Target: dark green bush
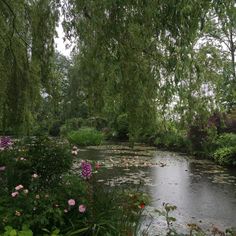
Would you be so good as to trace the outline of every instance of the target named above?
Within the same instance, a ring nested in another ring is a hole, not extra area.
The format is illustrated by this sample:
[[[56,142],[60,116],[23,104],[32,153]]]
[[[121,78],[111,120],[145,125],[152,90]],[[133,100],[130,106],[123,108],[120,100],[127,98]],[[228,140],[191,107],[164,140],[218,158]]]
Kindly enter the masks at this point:
[[[23,184],[26,186],[30,183],[31,175],[35,173],[40,176],[41,185],[45,187],[55,184],[59,181],[62,174],[69,170],[72,164],[72,156],[69,151],[63,144],[48,138],[42,137],[37,138],[30,138],[23,144],[16,144],[13,149],[0,152],[0,164],[7,167],[5,173],[7,180],[6,182],[9,190],[18,184]]]
[[[32,170],[42,177],[46,185],[51,184],[57,183],[60,178],[62,174],[69,170],[72,164],[72,158],[71,154],[68,149],[66,149],[64,144],[60,143],[57,139],[57,141],[47,138],[43,137],[31,141],[28,145],[28,152],[27,154],[30,160],[32,166]]]
[[[219,164],[228,165],[236,165],[236,134],[230,133],[225,133],[219,136],[218,136],[214,143],[214,146],[215,150],[214,150],[212,155],[213,159],[219,163]]]
[[[89,117],[89,118],[85,120],[83,125],[88,127],[92,127],[98,130],[101,130],[108,126],[108,123],[106,119],[102,117],[98,116],[92,116],[94,117]]]
[[[54,122],[53,122],[51,126],[49,128],[49,135],[55,137],[59,136],[60,135],[60,131],[61,123],[60,121],[56,121]]]
[[[126,139],[128,138],[129,128],[128,119],[128,115],[126,113],[122,113],[124,114],[121,114],[117,117],[115,125],[115,129],[117,138],[122,139]]]
[[[80,146],[93,145],[100,145],[103,140],[103,134],[95,129],[93,128],[88,128],[84,127],[86,128],[82,128],[77,131],[73,131],[68,134],[68,139],[70,143],[75,144]]]
[[[66,120],[64,125],[61,126],[60,130],[60,134],[63,136],[67,136],[68,133],[72,131],[76,131],[84,125],[84,120],[81,118],[74,118]]]
[[[219,148],[214,152],[213,157],[215,161],[222,165],[236,165],[236,146],[232,147],[226,147]]]
[[[215,144],[218,148],[221,147],[227,147],[236,146],[236,134],[232,133],[224,133],[217,137],[216,142],[215,140]]]
[[[180,133],[172,131],[168,131],[168,132],[158,134],[154,142],[155,145],[173,150],[183,150],[187,151],[187,149],[191,146],[191,142],[183,135]]]

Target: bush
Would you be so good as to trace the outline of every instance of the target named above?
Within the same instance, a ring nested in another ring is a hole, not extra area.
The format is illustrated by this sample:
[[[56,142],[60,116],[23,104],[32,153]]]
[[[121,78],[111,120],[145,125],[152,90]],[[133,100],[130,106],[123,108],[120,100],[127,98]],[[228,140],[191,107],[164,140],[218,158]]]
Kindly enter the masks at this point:
[[[0,184],[1,188],[0,209],[0,235],[5,226],[13,226],[5,228],[5,235],[9,232],[16,232],[22,235],[21,225],[28,224],[35,235],[47,235],[42,232],[43,227],[53,230],[53,227],[63,227],[74,218],[78,219],[78,209],[69,212],[68,205],[68,199],[77,198],[77,202],[81,204],[85,202],[83,195],[85,195],[85,187],[80,178],[71,174],[68,176],[65,175],[71,167],[72,161],[72,155],[67,147],[62,143],[56,142],[48,138],[39,137],[41,138],[30,138],[21,143],[15,143],[12,149],[8,148],[0,152]],[[68,214],[65,213],[68,209]],[[77,213],[76,218],[74,213]]]
[[[219,136],[218,137],[215,142],[215,144],[218,148],[221,147],[227,147],[236,146],[236,134],[230,133],[225,133]]]
[[[56,121],[54,122],[53,122],[49,129],[49,135],[54,136],[52,137],[56,137],[60,135],[60,131],[61,123],[60,121]]]
[[[158,137],[155,139],[154,144],[158,146],[163,147],[174,150],[184,150],[189,149],[189,148],[191,145],[191,143],[181,134],[177,132],[172,132],[171,131],[167,132],[158,134]]]
[[[101,144],[101,143],[103,139],[103,134],[95,129],[93,128],[82,128],[77,131],[73,131],[68,134],[68,140],[73,144],[81,146],[93,145],[97,145]]]
[[[28,151],[27,155],[29,158],[32,166],[32,170],[43,178],[42,179],[47,182],[42,184],[46,185],[57,183],[60,178],[62,174],[69,170],[72,164],[72,158],[71,154],[67,148],[66,150],[66,145],[61,143],[58,141],[54,141],[48,138],[43,137],[37,138],[32,140],[28,145]]]
[[[0,152],[0,166],[6,166],[5,177],[7,179],[6,183],[9,189],[13,188],[18,184],[24,184],[25,186],[29,184],[32,174],[37,173],[35,174],[40,175],[41,185],[45,187],[54,185],[58,182],[62,174],[69,170],[72,164],[72,157],[68,150],[62,144],[52,140],[48,138],[41,137],[39,138],[31,138],[26,140],[24,144],[15,144],[14,148]]]
[[[219,136],[214,143],[215,150],[214,151],[212,155],[213,159],[219,163],[219,164],[228,165],[236,165],[236,134],[230,133],[226,133]]]
[[[236,147],[221,147],[223,148],[219,148],[214,152],[213,157],[215,161],[222,165],[236,165]]]
[[[65,124],[61,126],[60,131],[61,136],[67,136],[69,132],[73,131],[77,131],[84,123],[84,120],[81,118],[74,118],[66,120]]]
[[[128,119],[128,115],[125,113],[122,114],[117,117],[117,119],[115,125],[115,129],[117,138],[122,139],[128,139],[129,128]]]
[[[108,123],[106,119],[102,117],[98,116],[93,116],[95,117],[90,117],[84,121],[84,126],[91,127],[92,127],[98,130],[101,130],[108,126]]]

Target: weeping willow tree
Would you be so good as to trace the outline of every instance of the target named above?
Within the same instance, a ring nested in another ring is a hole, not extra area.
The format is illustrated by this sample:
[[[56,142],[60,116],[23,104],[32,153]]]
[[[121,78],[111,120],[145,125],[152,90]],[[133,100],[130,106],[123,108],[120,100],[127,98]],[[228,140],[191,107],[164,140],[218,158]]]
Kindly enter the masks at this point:
[[[58,2],[47,0],[34,0],[36,1],[22,0],[17,1],[11,0],[0,0],[0,77],[0,129],[4,132],[8,131],[13,132],[28,132],[33,122],[36,108],[43,92],[50,91],[49,84],[50,76],[51,60],[54,50],[53,42],[55,33],[55,27],[58,20]]]
[[[41,113],[48,117],[46,110],[54,111],[51,119],[66,119],[74,116],[91,117],[97,116],[104,117],[111,123],[125,117],[128,124],[128,130],[130,141],[154,132],[157,128],[166,130],[167,120],[179,120],[182,128],[187,128],[197,114],[207,117],[216,109],[223,107],[226,99],[228,106],[232,107],[234,97],[235,65],[235,8],[232,0],[222,1],[200,0],[189,1],[185,0],[101,0],[59,0],[55,1],[49,0],[0,0],[0,106],[0,128],[4,131],[29,131],[36,117],[40,120]],[[74,65],[69,70],[68,81],[64,81],[67,86],[59,86],[57,79],[61,76],[60,70],[55,66],[54,45],[55,29],[59,16],[59,11],[63,12],[64,18],[63,24],[67,38],[76,42],[73,59]],[[229,49],[227,55],[211,41],[209,38],[225,42]],[[46,103],[42,106],[40,102],[43,98]],[[214,18],[221,24],[215,24]],[[223,98],[226,91],[228,98]]]
[[[210,6],[210,1],[177,1],[173,0],[133,1],[129,0],[121,1],[97,1],[69,0],[64,2],[64,11],[65,15],[64,26],[68,38],[77,38],[77,58],[78,76],[81,82],[77,86],[85,85],[87,89],[87,99],[90,114],[104,114],[110,118],[116,114],[127,113],[129,128],[129,137],[131,141],[154,129],[160,106],[164,115],[173,93],[177,90],[176,86],[181,78],[175,76],[176,65],[189,53],[188,49],[197,36],[202,27],[202,23]]]

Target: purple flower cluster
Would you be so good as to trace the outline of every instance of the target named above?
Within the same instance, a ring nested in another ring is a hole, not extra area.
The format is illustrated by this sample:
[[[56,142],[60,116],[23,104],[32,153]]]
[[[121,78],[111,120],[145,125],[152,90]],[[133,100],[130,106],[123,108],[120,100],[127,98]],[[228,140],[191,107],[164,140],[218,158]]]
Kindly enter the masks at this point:
[[[92,173],[92,167],[90,163],[88,162],[84,161],[81,163],[82,171],[82,177],[85,179],[89,179],[91,177]]]
[[[0,150],[3,150],[10,147],[13,143],[11,138],[6,136],[4,136],[0,138]]]

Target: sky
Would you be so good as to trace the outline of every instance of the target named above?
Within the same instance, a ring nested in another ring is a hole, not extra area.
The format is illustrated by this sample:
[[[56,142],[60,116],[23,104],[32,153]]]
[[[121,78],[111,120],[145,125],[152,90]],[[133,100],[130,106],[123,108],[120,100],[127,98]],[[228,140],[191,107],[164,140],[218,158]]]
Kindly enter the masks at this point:
[[[56,29],[57,31],[58,37],[55,38],[56,50],[58,51],[65,56],[69,57],[72,49],[72,48],[71,46],[68,50],[66,47],[66,43],[70,43],[67,41],[65,43],[63,39],[64,35],[64,34],[62,26],[61,21],[60,21]]]

